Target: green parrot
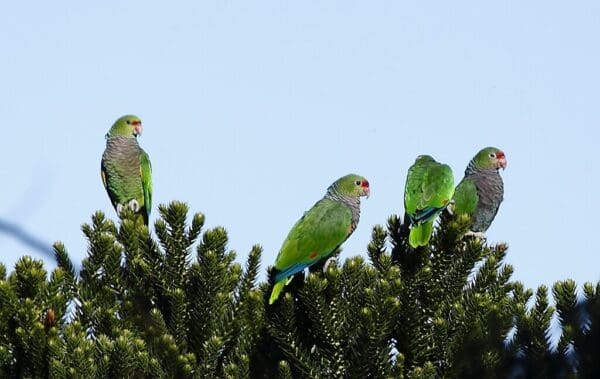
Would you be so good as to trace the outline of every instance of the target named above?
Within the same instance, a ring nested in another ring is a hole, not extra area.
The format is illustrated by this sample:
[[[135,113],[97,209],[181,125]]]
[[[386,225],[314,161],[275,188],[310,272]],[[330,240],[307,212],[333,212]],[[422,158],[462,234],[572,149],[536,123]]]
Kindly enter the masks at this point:
[[[360,214],[360,197],[370,195],[370,183],[362,176],[351,174],[343,177],[334,182],[328,189],[324,197],[320,200],[297,221],[290,231],[279,252],[275,262],[275,284],[270,297],[269,304],[273,304],[278,298],[282,290],[291,280],[293,275],[327,257],[351,235],[357,226]]]
[[[123,208],[128,207],[135,213],[140,215],[147,226],[151,210],[152,198],[151,164],[147,154],[139,145],[136,137],[142,134],[142,121],[135,115],[126,115],[117,120],[106,135],[106,147],[101,160],[101,175],[103,183],[113,206],[120,217]]]
[[[404,199],[405,210],[410,224],[409,244],[414,248],[424,246],[428,243],[432,233],[433,223],[437,216],[447,207],[451,200],[454,192],[454,178],[451,168],[445,164],[438,163],[430,155],[420,155],[416,159],[414,164],[409,168],[406,181]]]
[[[503,181],[499,173],[500,168],[505,169],[507,164],[506,156],[502,150],[494,147],[486,147],[478,152],[469,163],[465,171],[464,177],[456,188],[454,195],[453,204],[449,209],[456,214],[468,214],[471,218],[471,225],[469,234],[483,237],[483,233],[489,228],[497,213],[500,205],[503,200],[504,188]]]

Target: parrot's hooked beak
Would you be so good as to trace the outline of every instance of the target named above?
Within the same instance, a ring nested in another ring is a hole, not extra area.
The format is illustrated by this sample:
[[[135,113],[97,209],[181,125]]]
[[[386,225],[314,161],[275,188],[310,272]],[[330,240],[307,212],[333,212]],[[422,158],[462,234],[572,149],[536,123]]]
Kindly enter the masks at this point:
[[[498,169],[501,168],[504,170],[506,169],[507,165],[507,161],[504,153],[503,152],[499,152],[496,157]]]
[[[142,135],[142,130],[143,132],[142,125],[141,121],[133,121],[132,124],[134,125],[135,135],[138,136]]]
[[[368,181],[366,181],[366,180],[362,182],[361,186],[363,190],[363,194],[362,195],[367,197],[367,199],[369,198],[370,194],[370,189]]]
[[[508,163],[506,163],[506,159],[501,159],[500,162],[500,168],[501,166],[503,170],[506,170],[506,165],[507,167]]]
[[[503,158],[498,159],[498,168],[503,168],[501,169],[505,170],[507,166],[507,161],[505,157],[501,157]]]

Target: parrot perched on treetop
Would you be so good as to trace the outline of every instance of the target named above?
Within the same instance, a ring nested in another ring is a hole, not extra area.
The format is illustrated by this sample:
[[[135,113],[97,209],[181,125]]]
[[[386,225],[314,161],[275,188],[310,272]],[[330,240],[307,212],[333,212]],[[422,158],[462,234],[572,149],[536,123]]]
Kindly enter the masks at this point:
[[[137,116],[127,115],[117,119],[106,135],[106,147],[101,160],[101,177],[109,197],[119,216],[125,207],[129,207],[133,212],[141,215],[145,224],[148,225],[148,221],[151,210],[152,198],[151,164],[147,154],[139,145],[136,137],[142,134],[142,122]]]
[[[405,188],[404,201],[405,210],[410,224],[409,244],[414,248],[428,244],[431,235],[435,218],[447,207],[451,200],[454,192],[454,178],[451,168],[445,164],[438,163],[430,155],[419,155],[408,171]]]
[[[470,234],[482,235],[489,227],[497,214],[500,204],[503,200],[504,187],[502,178],[499,173],[500,168],[505,169],[507,165],[507,161],[503,151],[494,147],[486,147],[477,153],[469,163],[465,171],[465,175],[456,188],[454,196],[454,203],[450,209],[455,214],[468,214],[471,218],[472,224],[470,228]]]
[[[334,182],[328,189],[324,197],[320,200],[297,221],[290,231],[281,248],[275,262],[274,278],[275,284],[268,303],[273,304],[278,298],[285,285],[291,281],[293,275],[327,257],[351,235],[357,226],[360,214],[360,197],[370,195],[370,183],[362,176],[351,174],[343,177]]]

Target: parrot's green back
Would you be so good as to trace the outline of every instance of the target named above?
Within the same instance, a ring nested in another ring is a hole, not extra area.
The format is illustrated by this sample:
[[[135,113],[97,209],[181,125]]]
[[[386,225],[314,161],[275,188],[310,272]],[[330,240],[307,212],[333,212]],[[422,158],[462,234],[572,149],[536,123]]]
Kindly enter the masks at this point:
[[[138,209],[133,209],[140,215],[147,226],[152,204],[152,193],[151,164],[147,153],[140,147],[134,134],[128,130],[135,129],[125,121],[129,120],[140,120],[133,116],[124,116],[115,123],[107,136],[106,148],[101,161],[101,174],[103,182],[112,204],[117,210],[121,207],[127,207],[133,199],[137,203]]]
[[[357,225],[359,217],[360,196],[369,195],[369,182],[357,175],[349,175],[337,181],[348,182],[352,184],[347,191],[343,188],[335,188],[331,190],[336,184],[332,185],[324,198],[320,200],[294,225],[283,243],[275,262],[275,284],[269,301],[270,305],[278,298],[282,289],[289,281],[293,275],[327,257],[352,234]]]
[[[423,155],[417,158],[415,162],[409,169],[406,182],[404,203],[405,207],[405,211],[411,223],[411,228],[409,236],[409,243],[413,248],[426,245],[430,238],[432,232],[434,220],[449,203],[452,198],[454,191],[454,178],[451,168],[447,165],[436,162],[431,156]]]
[[[474,180],[469,178],[464,178],[459,184],[456,188],[453,199],[454,203],[452,207],[453,212],[457,214],[467,214],[470,216],[475,212],[477,205],[478,201],[478,197],[477,190]]]
[[[307,266],[318,261],[328,255],[351,234],[352,213],[348,205],[325,198],[315,204],[293,227],[283,244],[275,263],[275,269],[281,271],[298,264]]]

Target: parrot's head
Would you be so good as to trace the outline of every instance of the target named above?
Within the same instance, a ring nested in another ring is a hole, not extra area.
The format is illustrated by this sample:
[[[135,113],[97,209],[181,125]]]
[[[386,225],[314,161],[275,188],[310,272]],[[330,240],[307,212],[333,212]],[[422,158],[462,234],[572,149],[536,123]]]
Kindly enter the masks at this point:
[[[116,120],[109,131],[106,136],[108,138],[117,136],[130,137],[134,138],[142,134],[142,123],[140,118],[136,116],[132,115],[125,115]]]
[[[341,195],[351,197],[360,197],[364,196],[368,197],[370,194],[370,185],[368,180],[361,176],[353,174],[349,174],[339,179],[330,186],[329,191],[334,191]]]
[[[417,163],[435,162],[434,158],[429,155],[418,155],[415,161],[415,163],[419,162]]]
[[[499,170],[500,168],[505,169],[507,165],[506,157],[503,151],[497,148],[493,147],[486,147],[479,152],[473,159],[476,167],[480,169],[489,170]]]

